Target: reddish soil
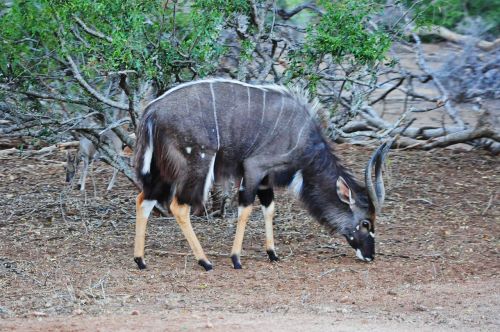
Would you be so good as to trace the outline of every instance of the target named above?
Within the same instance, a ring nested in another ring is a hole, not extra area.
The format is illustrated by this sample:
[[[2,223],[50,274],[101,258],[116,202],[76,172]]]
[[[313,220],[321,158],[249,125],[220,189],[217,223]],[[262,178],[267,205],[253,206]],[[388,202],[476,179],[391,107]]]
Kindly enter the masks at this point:
[[[331,235],[313,220],[286,192],[278,193],[275,233],[280,263],[268,263],[264,250],[264,228],[262,215],[257,207],[247,228],[244,245],[243,270],[233,270],[228,256],[235,228],[235,219],[193,218],[194,228],[215,269],[207,274],[198,266],[176,223],[170,218],[155,216],[149,222],[146,252],[147,270],[139,271],[132,259],[136,189],[122,177],[111,193],[103,194],[112,170],[101,163],[96,164],[94,172],[95,190],[89,177],[86,195],[64,184],[63,154],[47,156],[44,160],[13,158],[0,161],[0,203],[3,217],[0,221],[0,330],[89,331],[195,330],[207,328],[217,331],[276,331],[433,330],[500,330],[499,254],[500,214],[498,202],[500,171],[498,159],[485,152],[433,151],[391,151],[387,174],[387,198],[383,213],[377,221],[377,259],[372,263],[359,262],[343,238]],[[370,153],[370,149],[343,145],[337,149],[348,165],[361,165],[354,170],[359,174]]]

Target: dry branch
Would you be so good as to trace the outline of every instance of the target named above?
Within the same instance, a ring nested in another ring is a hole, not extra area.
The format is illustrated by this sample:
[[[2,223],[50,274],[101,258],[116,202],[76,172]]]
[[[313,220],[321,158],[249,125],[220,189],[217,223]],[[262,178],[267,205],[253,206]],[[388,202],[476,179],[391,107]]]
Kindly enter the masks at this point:
[[[473,41],[477,47],[485,51],[491,51],[495,49],[500,46],[500,37],[491,42],[489,41],[483,40],[469,36],[459,34],[441,26],[433,26],[429,27],[422,27],[416,32],[420,35],[436,35],[444,39],[455,43],[459,43],[464,44]]]

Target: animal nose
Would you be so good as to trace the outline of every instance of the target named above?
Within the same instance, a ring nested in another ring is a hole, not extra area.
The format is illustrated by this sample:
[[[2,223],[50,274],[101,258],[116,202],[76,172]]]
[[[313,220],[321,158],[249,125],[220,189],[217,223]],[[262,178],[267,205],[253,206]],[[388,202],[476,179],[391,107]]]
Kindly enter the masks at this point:
[[[360,249],[357,249],[356,251],[356,255],[358,259],[369,262],[374,260],[374,256],[372,255],[363,255],[363,254]]]

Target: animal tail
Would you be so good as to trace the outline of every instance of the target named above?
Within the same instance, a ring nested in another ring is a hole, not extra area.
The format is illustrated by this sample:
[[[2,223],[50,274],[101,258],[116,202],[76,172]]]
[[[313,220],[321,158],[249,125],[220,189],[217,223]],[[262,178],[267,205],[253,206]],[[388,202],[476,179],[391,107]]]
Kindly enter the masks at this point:
[[[139,180],[147,178],[151,175],[151,169],[152,169],[154,146],[153,147],[154,124],[154,120],[151,113],[146,113],[141,120],[139,126],[136,144],[135,163],[136,175]]]

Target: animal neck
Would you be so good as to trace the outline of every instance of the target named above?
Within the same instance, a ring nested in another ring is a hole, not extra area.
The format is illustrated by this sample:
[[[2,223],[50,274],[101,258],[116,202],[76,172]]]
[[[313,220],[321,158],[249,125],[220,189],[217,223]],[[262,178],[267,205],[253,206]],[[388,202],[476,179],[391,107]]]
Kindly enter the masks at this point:
[[[321,223],[326,225],[333,231],[338,231],[342,233],[351,218],[352,213],[348,205],[342,202],[337,194],[336,182],[339,176],[343,177],[351,188],[356,191],[360,189],[359,185],[353,177],[342,165],[332,152],[325,140],[316,144],[316,148],[308,157],[309,163],[302,170],[302,187],[300,191],[300,197],[305,206],[314,217]]]

